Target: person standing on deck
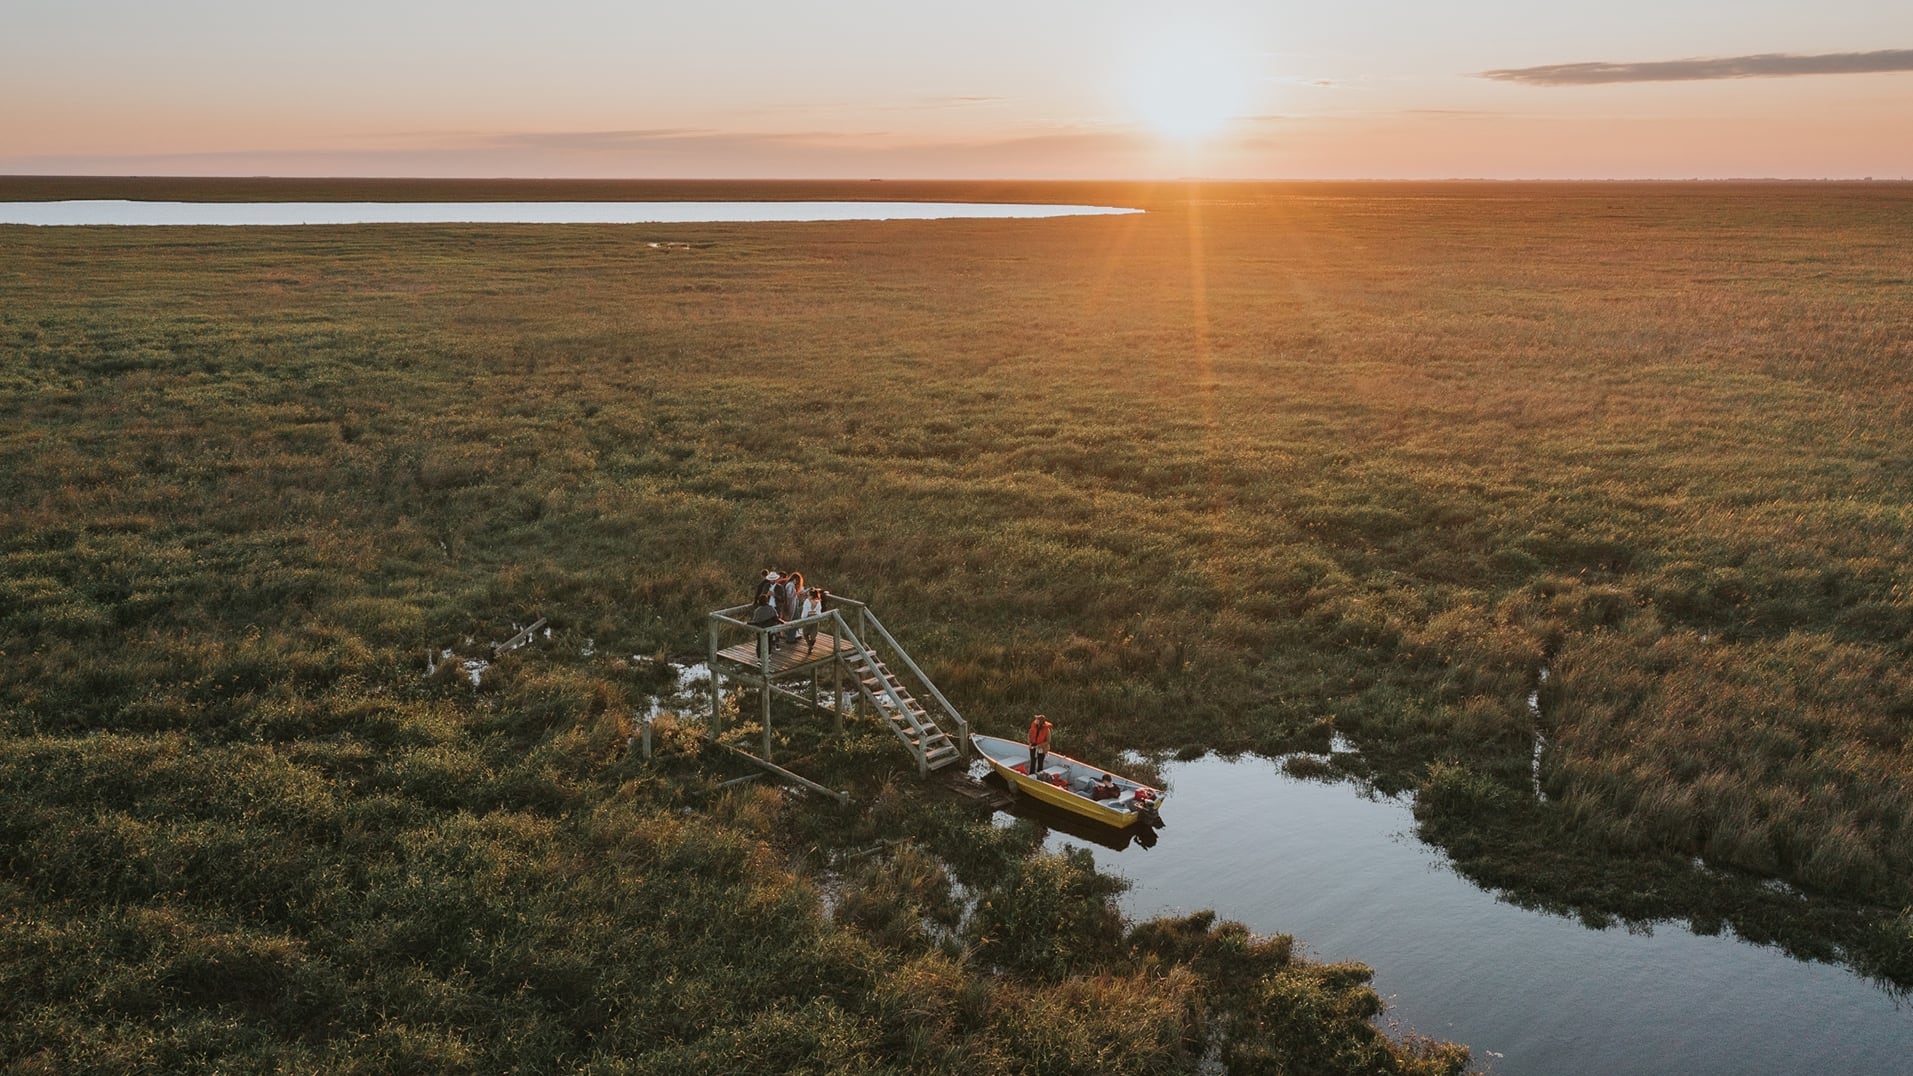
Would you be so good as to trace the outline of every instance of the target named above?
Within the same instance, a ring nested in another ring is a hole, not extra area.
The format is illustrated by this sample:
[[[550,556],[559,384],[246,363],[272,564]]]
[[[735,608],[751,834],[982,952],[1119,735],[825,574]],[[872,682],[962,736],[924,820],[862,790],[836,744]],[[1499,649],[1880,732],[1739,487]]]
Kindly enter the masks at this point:
[[[779,615],[770,592],[766,591],[756,602],[749,623],[755,628],[770,628],[782,623],[785,619]],[[769,640],[769,649],[775,650],[779,647],[778,633],[771,633]]]
[[[802,606],[800,619],[820,615],[824,612],[822,588],[814,587],[807,590]],[[813,650],[819,629],[817,622],[805,625],[802,629],[806,644],[806,652]]]
[[[1051,739],[1052,723],[1043,714],[1036,714],[1029,727],[1028,742],[1030,753],[1028,773],[1033,776],[1039,773],[1045,766]]]
[[[805,589],[802,572],[791,572],[784,575],[777,589],[777,606],[779,614],[787,621],[794,620],[800,616]],[[799,629],[791,628],[785,632],[784,641],[794,646],[799,636]]]

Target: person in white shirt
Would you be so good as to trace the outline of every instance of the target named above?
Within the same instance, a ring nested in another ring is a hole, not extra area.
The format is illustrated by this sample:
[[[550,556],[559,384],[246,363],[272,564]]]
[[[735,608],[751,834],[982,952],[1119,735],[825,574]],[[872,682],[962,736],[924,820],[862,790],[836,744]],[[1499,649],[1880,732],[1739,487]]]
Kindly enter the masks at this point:
[[[821,587],[813,587],[806,590],[799,619],[820,615],[824,612],[823,598],[824,593]],[[804,626],[802,630],[806,643],[807,653],[814,648],[819,629],[818,623],[811,623]]]

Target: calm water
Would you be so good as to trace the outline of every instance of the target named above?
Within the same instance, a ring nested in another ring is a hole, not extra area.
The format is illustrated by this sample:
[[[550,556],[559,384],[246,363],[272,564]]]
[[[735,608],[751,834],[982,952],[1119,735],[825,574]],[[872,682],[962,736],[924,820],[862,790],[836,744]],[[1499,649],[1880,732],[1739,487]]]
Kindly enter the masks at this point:
[[[1038,218],[1136,213],[1141,210],[1081,205],[851,201],[821,202],[318,202],[233,203],[100,200],[0,202],[0,224],[57,225],[261,225],[424,223],[636,224],[645,223],[779,222],[993,218]]]
[[[1088,847],[1103,867],[1135,883],[1123,903],[1133,917],[1213,909],[1262,933],[1292,933],[1311,956],[1325,960],[1358,959],[1372,966],[1392,1025],[1471,1046],[1477,1067],[1500,1076],[1659,1073],[1702,1074],[1913,1074],[1913,1010],[1842,968],[1799,961],[1730,936],[1701,937],[1677,925],[1657,925],[1650,936],[1600,929],[1503,903],[1454,873],[1443,855],[1412,837],[1413,820],[1406,800],[1366,799],[1352,787],[1293,779],[1267,759],[1205,759],[1166,767],[1171,793],[1160,838],[1153,847],[1130,846],[1120,853],[1054,832],[1049,845]]]

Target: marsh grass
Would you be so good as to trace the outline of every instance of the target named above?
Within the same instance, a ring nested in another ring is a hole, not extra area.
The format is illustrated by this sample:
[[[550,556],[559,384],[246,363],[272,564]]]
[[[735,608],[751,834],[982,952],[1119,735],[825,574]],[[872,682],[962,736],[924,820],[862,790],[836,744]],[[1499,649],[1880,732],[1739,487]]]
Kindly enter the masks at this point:
[[[802,878],[775,874],[777,853],[909,817],[956,869],[979,832],[877,799],[870,819],[778,809],[777,823],[704,821],[721,768],[679,752],[644,774],[622,748],[651,679],[579,653],[666,654],[696,649],[705,611],[742,601],[751,571],[772,562],[871,603],[980,731],[1012,734],[1035,708],[1058,719],[1060,750],[1094,759],[1129,749],[1321,750],[1333,730],[1360,750],[1335,760],[1387,788],[1420,788],[1423,829],[1490,885],[1597,919],[1646,913],[1719,921],[1913,981],[1902,936],[1910,882],[1906,659],[1913,635],[1908,514],[1913,196],[1901,185],[885,186],[885,195],[1112,201],[1151,212],[1101,220],[542,228],[0,229],[0,717],[13,984],[50,972],[54,953],[105,952],[41,1002],[12,1001],[8,1052],[168,1064],[228,1054],[415,1068],[580,1065],[610,1049],[672,1065],[816,1058],[824,1070],[975,1045],[973,1021],[915,1038],[871,1031],[871,1006],[900,953],[923,975],[980,975],[978,960],[928,951],[879,906],[860,927],[821,922]],[[665,187],[207,185],[215,197],[673,196]],[[423,651],[540,615],[560,641],[501,660],[481,686],[421,677]],[[194,984],[229,963],[310,1004],[261,1015]],[[169,182],[5,180],[3,196],[179,196]],[[1544,663],[1545,800],[1532,800],[1529,693]],[[833,756],[864,789],[893,767],[880,742]],[[734,910],[763,901],[781,944],[748,942]],[[1763,875],[1815,893],[1805,914],[1760,899]],[[152,952],[176,921],[199,942],[190,968]],[[825,187],[704,189],[703,196],[817,197]],[[172,1039],[143,1047],[133,1032],[165,1012]],[[124,1007],[90,984],[130,975]],[[658,953],[629,926],[660,918]],[[1344,991],[1336,972],[1284,980]],[[1333,1027],[1365,1018],[1324,1001]],[[814,732],[779,724],[799,753]]]

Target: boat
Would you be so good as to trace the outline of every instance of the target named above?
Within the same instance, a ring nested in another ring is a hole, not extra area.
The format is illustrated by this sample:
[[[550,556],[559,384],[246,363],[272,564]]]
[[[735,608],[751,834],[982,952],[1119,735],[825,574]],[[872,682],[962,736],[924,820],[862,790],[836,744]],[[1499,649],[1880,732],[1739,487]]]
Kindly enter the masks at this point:
[[[1027,744],[1004,738],[972,734],[970,742],[1015,795],[1022,795],[1117,829],[1128,828],[1140,823],[1156,827],[1162,826],[1158,810],[1165,795],[1157,789],[1117,775],[1110,771],[1052,752],[1047,755],[1045,767],[1035,776],[1028,773],[1030,753]],[[1099,799],[1094,796],[1095,787],[1106,775],[1115,789],[1115,795]]]

